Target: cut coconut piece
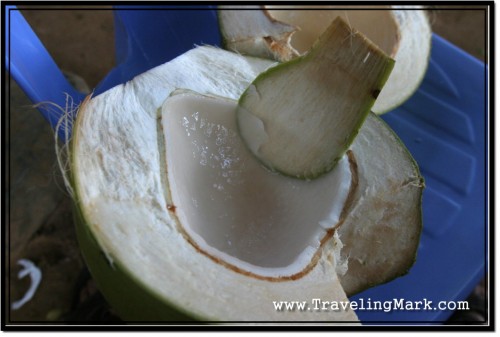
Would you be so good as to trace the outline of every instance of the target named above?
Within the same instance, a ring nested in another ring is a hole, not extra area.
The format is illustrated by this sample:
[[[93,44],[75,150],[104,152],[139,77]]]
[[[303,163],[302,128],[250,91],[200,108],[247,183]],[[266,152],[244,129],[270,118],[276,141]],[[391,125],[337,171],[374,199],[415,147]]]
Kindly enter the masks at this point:
[[[305,179],[313,179],[331,170],[349,147],[383,87],[395,63],[361,34],[352,30],[344,20],[338,16],[321,36],[308,54],[292,61],[280,64],[259,75],[239,99],[238,126],[242,137],[256,157],[269,168],[289,176]]]
[[[349,277],[361,288],[373,285],[372,268],[367,273],[360,267],[353,276],[348,268],[352,260],[348,255],[364,257],[368,249],[375,256],[386,256],[384,261],[377,260],[379,272],[375,280],[383,282],[405,271],[414,259],[415,251],[409,252],[418,242],[417,233],[421,226],[418,210],[422,187],[416,167],[403,146],[377,117],[370,115],[348,153],[335,170],[315,181],[306,182],[277,175],[256,166],[245,147],[238,143],[235,127],[235,113],[230,108],[257,75],[272,64],[268,61],[245,57],[212,47],[198,47],[175,59],[85,102],[80,108],[73,132],[71,160],[71,180],[73,185],[79,243],[90,271],[107,300],[124,320],[173,321],[192,319],[211,321],[339,321],[356,323],[357,318],[353,310],[315,311],[312,300],[319,299],[349,303],[343,288]],[[255,231],[239,226],[241,233],[231,232],[231,219],[243,220],[247,216],[259,220],[266,218],[278,224],[280,234],[265,230]],[[279,310],[280,301],[304,301],[312,310]],[[402,212],[396,217],[383,217],[379,210],[396,203]],[[191,98],[192,104],[176,100],[192,94],[175,92],[176,88],[186,88],[204,95]],[[352,238],[361,226],[353,223],[363,218],[364,236]],[[371,211],[369,205],[378,202],[378,211]],[[218,101],[216,111],[204,110]],[[390,196],[395,186],[402,186],[394,196]],[[374,141],[385,146],[368,147]],[[290,234],[283,221],[290,221]],[[394,271],[393,266],[403,266],[404,270]],[[267,245],[259,246],[264,235]],[[221,96],[223,101],[205,96]],[[382,228],[391,227],[390,235]],[[230,245],[226,233],[232,236]],[[374,240],[381,245],[369,244]]]
[[[219,15],[221,32],[225,48],[248,55],[267,57],[271,55],[277,61],[288,61],[291,55],[301,55],[306,54],[315,41],[336,17],[341,16],[354,28],[360,31],[396,61],[394,70],[372,109],[377,114],[388,112],[405,102],[417,89],[425,74],[428,65],[430,54],[432,30],[426,13],[421,6],[360,6],[352,11],[352,6],[346,9],[341,6],[286,6],[286,10],[280,5],[272,6],[268,5],[260,10],[233,10],[228,6],[220,6]],[[271,44],[266,44],[265,41],[273,41],[283,34],[283,26],[296,27],[295,32],[288,32],[288,44],[280,43],[280,48],[272,49]],[[261,31],[253,29],[257,25],[264,27]],[[262,24],[266,19],[274,24]]]

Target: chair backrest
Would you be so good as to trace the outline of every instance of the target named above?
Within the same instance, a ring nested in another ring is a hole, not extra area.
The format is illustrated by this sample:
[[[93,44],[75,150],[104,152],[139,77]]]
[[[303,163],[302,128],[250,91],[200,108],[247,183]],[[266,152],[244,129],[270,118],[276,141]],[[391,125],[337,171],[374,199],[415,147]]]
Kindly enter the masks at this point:
[[[7,7],[5,12],[6,50],[6,69],[30,99],[34,103],[51,102],[62,107],[66,106],[66,98],[68,94],[76,103],[83,99],[84,95],[76,91],[67,80],[39,39],[33,31],[18,9],[14,7]],[[48,109],[40,107],[40,111],[54,129],[64,112],[57,109]],[[66,136],[65,133],[61,128],[60,137],[64,140]]]
[[[116,59],[118,63],[94,89],[92,94],[97,95],[116,85],[130,80],[137,75],[170,60],[197,45],[220,45],[220,35],[218,29],[216,11],[209,6],[190,7],[182,6],[143,6],[139,8],[131,6],[118,6],[114,8]],[[27,95],[33,103],[50,102],[64,108],[67,102],[69,96],[75,106],[84,99],[84,95],[75,90],[65,77],[19,10],[14,6],[8,6],[5,11],[6,45],[6,69]],[[41,104],[39,110],[54,129],[64,112]],[[59,137],[64,140],[70,135],[71,130],[60,128]]]
[[[139,6],[116,6],[114,10],[116,59],[118,64],[98,86],[96,95],[116,85],[130,80],[134,77],[154,67],[169,61],[187,51],[195,46],[204,44],[220,46],[221,39],[218,27],[216,11],[209,6],[200,6],[188,9],[184,6]]]

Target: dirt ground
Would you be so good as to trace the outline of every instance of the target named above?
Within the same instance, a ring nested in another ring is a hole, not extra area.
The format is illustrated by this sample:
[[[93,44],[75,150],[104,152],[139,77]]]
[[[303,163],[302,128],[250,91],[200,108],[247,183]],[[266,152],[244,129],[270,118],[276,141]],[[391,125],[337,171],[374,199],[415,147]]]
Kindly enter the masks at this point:
[[[5,195],[8,207],[7,252],[10,279],[7,283],[6,309],[15,299],[20,299],[29,287],[29,278],[17,279],[17,273],[21,268],[16,262],[23,258],[31,260],[42,270],[43,279],[33,298],[18,310],[8,310],[8,322],[120,322],[95,286],[80,254],[75,236],[70,200],[57,167],[52,133],[49,126],[15,83],[10,80],[8,126],[5,139],[9,157],[7,169],[8,178]],[[83,92],[97,85],[115,65],[114,52],[114,31],[112,10],[95,10],[75,9],[62,11],[42,10],[37,5],[37,10],[26,8],[22,12],[60,67],[73,79],[81,78],[87,85],[78,85]],[[429,11],[434,31],[481,60],[487,62],[487,48],[485,44],[485,11],[436,7]],[[485,316],[484,307],[485,289],[483,281],[470,296],[475,309],[466,315],[457,313],[449,321],[482,321]]]

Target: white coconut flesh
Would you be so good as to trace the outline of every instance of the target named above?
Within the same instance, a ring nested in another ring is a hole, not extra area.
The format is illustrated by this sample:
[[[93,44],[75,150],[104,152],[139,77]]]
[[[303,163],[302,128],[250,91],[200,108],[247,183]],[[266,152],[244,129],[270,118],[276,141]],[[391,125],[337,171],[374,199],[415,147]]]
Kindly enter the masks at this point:
[[[391,131],[376,116],[370,115],[353,145],[349,158],[343,158],[337,168],[315,182],[300,181],[271,173],[256,163],[235,135],[234,103],[254,78],[272,64],[268,61],[245,57],[211,47],[198,47],[166,64],[151,70],[86,102],[80,109],[74,128],[71,166],[75,201],[83,217],[83,224],[113,267],[123,269],[132,281],[168,305],[193,317],[211,321],[335,320],[354,321],[358,318],[352,310],[326,311],[281,311],[274,308],[273,301],[310,301],[317,298],[348,302],[344,288],[358,290],[374,284],[372,274],[378,272],[375,282],[384,282],[405,272],[413,262],[420,231],[420,198],[423,185],[414,162]],[[355,267],[356,274],[350,275],[350,255],[366,262]],[[385,204],[402,210],[391,217],[386,216]],[[172,95],[176,88],[184,88],[201,94],[195,95],[187,91]],[[375,142],[388,142],[389,147],[371,146]],[[363,274],[362,264],[367,266],[368,274]],[[372,265],[366,254],[375,256]],[[103,293],[117,291],[110,286]],[[377,211],[369,211],[374,203]],[[351,240],[344,243],[342,235]],[[125,291],[119,297],[128,298]]]
[[[338,6],[285,6],[287,7],[266,5],[262,10],[230,10],[221,5],[219,16],[221,31],[228,49],[249,55],[273,58],[280,61],[286,61],[294,57],[307,53],[315,41],[336,17],[342,17],[354,28],[362,33],[396,61],[394,70],[371,111],[378,114],[385,113],[399,106],[413,94],[421,83],[429,62],[432,32],[427,15],[420,7],[396,6],[364,6],[354,10],[344,9]],[[253,28],[258,25],[264,28],[259,29]],[[265,25],[259,24],[266,21]],[[295,27],[294,31],[289,27]]]
[[[254,274],[258,277],[287,278],[300,273],[307,267],[318,250],[324,237],[331,234],[328,230],[338,224],[351,186],[351,174],[347,156],[341,160],[337,169],[325,178],[309,182],[292,179],[270,172],[259,163],[248,150],[238,134],[235,114],[237,102],[219,99],[184,92],[167,99],[162,109],[162,119],[166,147],[168,175],[172,206],[182,228],[199,248],[209,255],[245,272]]]

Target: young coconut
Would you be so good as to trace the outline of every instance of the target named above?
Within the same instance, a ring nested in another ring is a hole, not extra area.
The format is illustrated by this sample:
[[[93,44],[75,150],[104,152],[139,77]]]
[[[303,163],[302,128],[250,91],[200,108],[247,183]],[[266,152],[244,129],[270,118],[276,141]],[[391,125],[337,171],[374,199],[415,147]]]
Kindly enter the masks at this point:
[[[427,15],[421,7],[397,6],[365,6],[355,9],[344,9],[340,6],[285,6],[275,6],[267,5],[254,8],[244,7],[235,9],[234,6],[220,6],[218,12],[220,29],[224,47],[242,54],[270,58],[283,62],[307,53],[315,41],[326,29],[335,18],[339,16],[343,18],[354,28],[360,31],[392,58],[396,61],[394,69],[372,109],[375,113],[380,114],[390,111],[403,103],[416,91],[424,76],[429,62],[432,30]]]
[[[313,179],[330,171],[344,154],[353,141],[393,68],[394,61],[361,34],[352,29],[342,18],[337,17],[321,36],[307,54],[292,61],[283,63],[260,74],[243,94],[238,103],[238,124],[241,135],[252,152],[270,169],[297,178]]]
[[[156,321],[196,319],[208,321],[357,321],[356,315],[349,307],[331,311],[315,310],[312,301],[319,298],[348,304],[348,294],[387,281],[406,272],[414,261],[421,228],[421,199],[423,183],[415,162],[392,131],[375,114],[369,114],[346,155],[342,157],[332,171],[313,181],[300,180],[273,173],[261,166],[239,137],[236,122],[237,101],[257,75],[273,65],[271,61],[249,57],[210,47],[199,47],[87,101],[80,107],[73,131],[70,161],[71,180],[76,207],[78,239],[89,268],[106,298],[123,319]],[[310,309],[298,310],[279,309],[280,301],[305,301]],[[351,271],[352,258],[359,260]]]

